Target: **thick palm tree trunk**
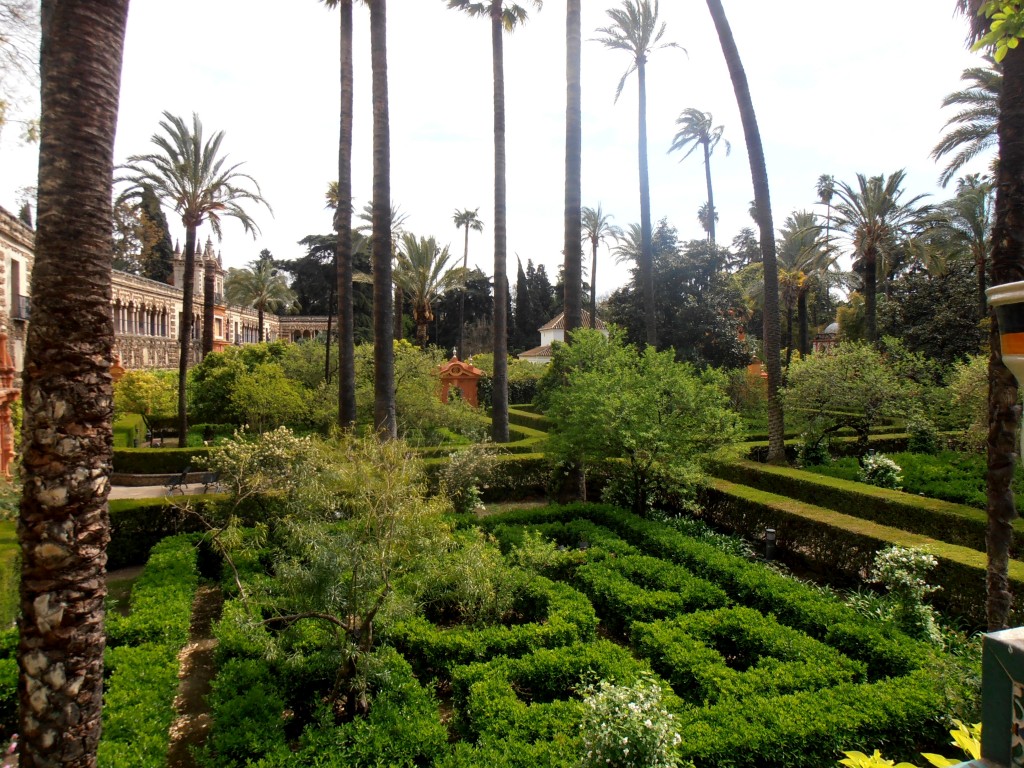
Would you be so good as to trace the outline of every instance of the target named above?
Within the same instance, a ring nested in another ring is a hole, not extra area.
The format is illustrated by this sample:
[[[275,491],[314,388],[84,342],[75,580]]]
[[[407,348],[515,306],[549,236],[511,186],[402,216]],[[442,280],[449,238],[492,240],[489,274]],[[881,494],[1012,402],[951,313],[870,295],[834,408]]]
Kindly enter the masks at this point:
[[[744,69],[721,0],[707,0],[733,84],[742,121],[751,171],[760,236],[765,289],[763,315],[764,354],[768,377],[768,391],[769,463],[785,463],[783,410],[779,394],[781,382],[778,271],[766,165],[755,113]]]
[[[641,229],[641,252],[640,273],[643,300],[647,345],[657,346],[657,336],[653,264],[653,244],[648,164],[646,110],[646,82],[645,57],[641,54],[637,61],[637,67],[639,94],[638,125],[638,156],[640,191]]]
[[[465,302],[467,289],[465,285],[460,289],[459,304],[459,324],[457,340],[457,355],[460,360],[464,360],[464,326]],[[469,222],[467,221],[464,227],[465,231],[463,267],[464,270],[468,268],[468,252]]]
[[[500,0],[492,0],[491,12],[494,128],[494,161],[495,165],[494,182],[494,287],[493,350],[494,356],[492,402],[492,438],[495,442],[504,443],[509,441],[507,360],[508,288],[506,257],[506,162],[505,139],[505,101],[504,94],[502,5]]]
[[[338,203],[334,222],[337,235],[337,274],[339,361],[339,426],[343,429],[353,429],[356,421],[354,334],[354,313],[351,182],[354,83],[353,74],[353,21],[351,0],[339,0],[341,53],[340,60],[340,91],[341,95],[339,149]]]
[[[987,314],[986,285],[986,276],[985,272],[986,256],[985,249],[976,246],[977,253],[975,257],[977,283],[978,291],[979,313],[979,318],[985,318]]]
[[[877,341],[877,264],[875,258],[869,255],[865,259],[862,269],[862,276],[864,288],[865,330],[866,341],[872,344]]]
[[[258,341],[262,344],[264,341],[264,321],[265,317],[264,314],[264,310],[262,306],[257,308],[258,320]]]
[[[374,350],[374,428],[382,439],[393,439],[397,436],[392,333],[393,328],[392,259],[389,126],[386,32],[386,0],[373,0],[370,4],[373,120],[373,170],[372,245]]]
[[[204,269],[203,273],[204,281],[203,319],[202,338],[202,356],[204,357],[213,351],[214,333],[214,316],[216,273],[214,266],[204,260]],[[260,341],[263,341],[261,328]]]
[[[178,412],[177,426],[179,445],[184,448],[188,431],[187,410],[187,378],[190,359],[193,328],[194,281],[197,224],[183,219],[186,230],[186,241],[184,255],[182,313],[179,332],[180,346],[179,357]]]
[[[710,166],[710,148],[709,144],[706,140],[703,144],[708,206],[708,230],[710,243],[714,246],[716,241],[715,218],[715,213],[713,193]]]
[[[101,726],[106,546],[109,540],[108,496],[112,451],[112,385],[109,370],[115,334],[111,316],[111,201],[114,141],[128,0],[42,0],[41,135],[39,162],[36,249],[31,291],[33,306],[24,371],[24,489],[18,527],[21,558],[19,669],[19,764],[23,767],[94,767]]]
[[[1011,484],[1018,456],[1016,437],[1020,419],[1017,382],[1003,363],[1000,350],[998,322],[993,314],[990,336],[989,383],[989,429],[987,445],[987,502],[988,526],[986,539],[988,556],[986,613],[989,631],[1006,628],[1013,600],[1008,581],[1009,550],[1012,539],[1012,522],[1017,516]],[[992,285],[1024,280],[1024,243],[1017,234],[1024,230],[1024,47],[1009,50],[1002,63],[1004,80],[1000,97],[998,178],[992,239]]]
[[[564,303],[566,340],[571,341],[570,334],[582,325],[582,221],[581,217],[582,199],[581,182],[582,142],[581,87],[581,0],[568,0],[566,22],[566,72],[567,94],[566,120],[564,235]]]
[[[809,354],[809,335],[808,320],[807,291],[802,289],[798,296],[798,304],[797,308],[798,314],[799,338],[799,351],[802,357]]]

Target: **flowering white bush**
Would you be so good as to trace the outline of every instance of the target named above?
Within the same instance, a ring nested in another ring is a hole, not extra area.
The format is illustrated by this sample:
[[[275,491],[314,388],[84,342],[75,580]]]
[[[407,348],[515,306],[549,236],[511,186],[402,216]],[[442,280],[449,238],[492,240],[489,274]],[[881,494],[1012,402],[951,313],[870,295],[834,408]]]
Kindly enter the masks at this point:
[[[888,489],[901,490],[903,478],[901,474],[902,468],[891,459],[881,454],[865,456],[858,474],[858,479],[863,482]]]
[[[933,609],[923,601],[939,588],[928,583],[926,574],[937,566],[938,562],[933,555],[918,549],[906,548],[894,545],[878,552],[875,557],[870,580],[886,587],[890,604],[888,612],[890,620],[894,621],[904,631],[915,637],[941,643],[941,638]]]
[[[644,677],[631,685],[619,686],[603,680],[598,686],[585,687],[584,718],[580,726],[582,737],[582,765],[586,767],[641,768],[673,768],[680,765],[676,752],[681,740],[679,733],[674,730],[674,717],[661,706],[662,689],[652,677]]]

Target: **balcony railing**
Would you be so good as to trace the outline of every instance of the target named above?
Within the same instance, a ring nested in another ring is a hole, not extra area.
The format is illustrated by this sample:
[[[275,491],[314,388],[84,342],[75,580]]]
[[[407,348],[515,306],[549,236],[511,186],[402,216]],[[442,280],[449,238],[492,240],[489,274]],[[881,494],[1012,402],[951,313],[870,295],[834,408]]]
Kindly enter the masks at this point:
[[[30,316],[31,306],[31,300],[29,296],[23,296],[19,295],[13,297],[13,305],[11,309],[11,318],[17,320],[28,320]]]

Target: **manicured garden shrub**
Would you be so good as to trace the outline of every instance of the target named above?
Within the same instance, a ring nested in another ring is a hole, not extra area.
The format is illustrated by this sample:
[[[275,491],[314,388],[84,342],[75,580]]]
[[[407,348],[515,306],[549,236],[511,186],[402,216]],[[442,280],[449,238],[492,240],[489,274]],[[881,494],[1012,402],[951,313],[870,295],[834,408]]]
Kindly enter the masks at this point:
[[[170,474],[181,473],[187,466],[198,467],[201,459],[205,459],[209,454],[210,448],[204,446],[191,448],[118,448],[113,451],[113,469],[114,473],[133,474]]]
[[[859,482],[866,483],[874,486],[896,490],[902,490],[901,484],[903,480],[901,473],[901,467],[894,461],[883,454],[870,454],[862,458],[861,467],[857,478]]]
[[[126,413],[113,422],[112,428],[113,436],[113,444],[115,448],[133,448],[138,446],[145,440],[146,426],[142,415],[137,413]]]
[[[597,640],[588,644],[541,650],[516,659],[497,657],[488,662],[466,665],[455,670],[452,680],[453,699],[460,714],[460,725],[465,736],[475,739],[485,734],[510,733],[527,741],[551,736],[553,721],[564,727],[571,724],[578,728],[580,701],[564,702],[575,698],[583,686],[605,680],[631,684],[650,668],[636,659],[624,648],[605,640]],[[670,699],[678,706],[678,700],[670,694]]]
[[[150,643],[179,648],[187,642],[192,603],[198,582],[197,563],[197,540],[194,536],[182,535],[165,539],[154,547],[144,570],[133,586],[130,599],[131,610],[128,616],[111,613],[106,626],[109,647]]]
[[[223,663],[209,698],[214,723],[199,763],[210,768],[310,766],[325,768],[356,766],[424,766],[447,750],[448,733],[440,719],[435,697],[418,683],[408,663],[392,649],[383,648],[368,659],[368,694],[374,703],[367,715],[342,723],[317,691],[333,681],[323,673],[338,661],[325,659],[326,667],[310,657],[269,662],[261,658],[232,658]],[[308,680],[314,687],[302,685]]]
[[[789,768],[816,768],[834,764],[841,749],[860,744],[884,744],[888,753],[897,758],[913,758],[919,743],[941,743],[943,737],[941,724],[947,704],[941,681],[937,675],[921,670],[904,677],[884,680],[871,684],[843,684],[820,691],[808,691],[779,696],[761,695],[753,691],[743,699],[742,706],[730,699],[705,708],[685,710],[678,714],[678,728],[683,737],[681,756],[698,764],[726,768],[756,768],[785,765]]]
[[[153,546],[167,537],[180,533],[195,532],[202,528],[198,518],[181,515],[172,508],[173,501],[165,499],[116,499],[109,502],[111,533],[111,540],[107,547],[108,571],[145,563]],[[187,501],[196,509],[201,511],[209,499],[202,496],[189,496]]]
[[[760,531],[773,526],[778,532],[780,547],[785,551],[789,541],[797,544],[801,564],[816,566],[830,579],[858,583],[871,564],[877,551],[894,544],[906,547],[925,548],[940,560],[933,580],[944,588],[936,594],[934,602],[946,611],[961,617],[978,627],[984,624],[986,554],[981,551],[940,541],[762,491],[715,479],[705,491],[705,508],[708,519],[729,530],[744,531]],[[1011,559],[1009,566],[1011,589],[1024,589],[1024,563]],[[900,495],[884,489],[868,489],[874,493]]]
[[[714,476],[736,483],[768,491],[794,499],[940,540],[984,551],[987,520],[984,510],[984,457],[973,458],[963,454],[945,452],[934,457],[903,453],[892,456],[904,469],[903,476],[904,494],[854,482],[860,465],[855,459],[839,459],[827,465],[805,470],[771,466],[742,460],[716,462],[712,469]],[[1014,522],[1012,553],[1024,552],[1024,519]],[[964,504],[976,504],[980,509],[970,509]]]
[[[196,538],[183,535],[166,539],[154,548],[146,568],[133,587],[130,603],[132,610],[127,618],[113,613],[107,615],[108,648],[105,663],[110,675],[104,690],[103,732],[99,748],[100,764],[114,768],[150,768],[166,761],[169,727],[174,717],[173,702],[178,686],[178,653],[188,638],[192,604],[198,580]]]
[[[634,621],[648,621],[725,605],[728,599],[724,591],[707,581],[695,577],[686,569],[656,558],[641,556],[630,556],[621,558],[610,558],[585,564],[576,570],[574,582],[591,600],[602,619],[614,632],[625,632]]]
[[[776,695],[808,690],[818,690],[842,683],[863,681],[865,677],[865,665],[850,660],[832,648],[751,609],[738,607],[694,614],[654,623],[637,623],[633,625],[632,644],[640,655],[650,660],[654,669],[665,677],[684,700],[699,706],[705,706],[726,698],[741,700],[753,691],[766,695]]]
[[[557,647],[594,639],[597,622],[593,606],[584,596],[568,585],[537,576],[522,585],[518,599],[525,604],[540,605],[541,619],[522,624],[494,625],[481,628],[463,627],[439,628],[421,616],[400,621],[388,631],[388,637],[413,664],[421,676],[450,675],[455,667],[472,662],[486,660],[496,655],[519,656],[547,647]]]

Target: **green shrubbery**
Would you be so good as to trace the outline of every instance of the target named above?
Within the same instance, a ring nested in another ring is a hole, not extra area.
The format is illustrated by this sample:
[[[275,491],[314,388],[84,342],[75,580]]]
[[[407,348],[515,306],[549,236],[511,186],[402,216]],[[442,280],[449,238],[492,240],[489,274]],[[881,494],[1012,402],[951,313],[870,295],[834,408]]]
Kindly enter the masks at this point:
[[[133,587],[131,598],[131,612],[126,618],[112,612],[107,615],[108,651],[104,662],[110,677],[105,685],[102,736],[99,749],[99,763],[112,768],[150,768],[165,761],[168,746],[169,728],[174,715],[173,701],[178,685],[178,653],[188,638],[192,604],[198,580],[196,538],[189,536],[176,536],[164,540],[154,548],[146,568]]]

